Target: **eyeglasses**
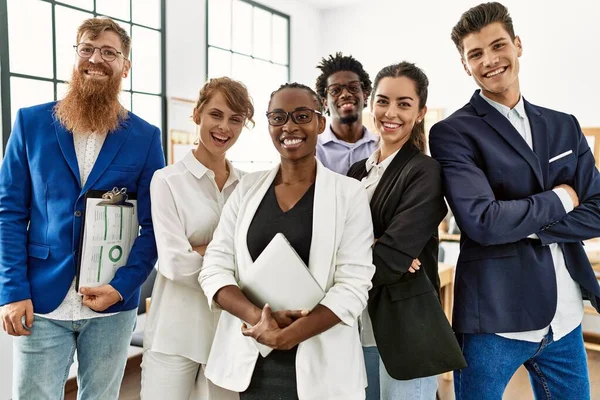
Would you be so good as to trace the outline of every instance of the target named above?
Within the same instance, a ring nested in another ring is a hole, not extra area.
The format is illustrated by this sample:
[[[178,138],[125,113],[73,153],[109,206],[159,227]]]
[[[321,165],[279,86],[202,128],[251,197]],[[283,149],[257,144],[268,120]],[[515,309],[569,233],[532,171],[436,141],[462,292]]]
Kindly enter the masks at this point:
[[[320,111],[315,110],[306,108],[302,108],[289,112],[280,111],[268,112],[266,114],[268,122],[271,126],[281,126],[286,124],[291,116],[293,122],[297,124],[306,124],[311,122],[313,118],[314,114],[323,115]]]
[[[359,93],[362,89],[363,84],[359,81],[352,81],[346,84],[335,84],[329,85],[326,89],[329,94],[334,97],[338,97],[342,92],[345,87],[351,94],[355,94]]]
[[[115,48],[108,46],[99,47],[95,47],[89,44],[82,43],[73,46],[77,53],[81,58],[89,59],[94,53],[97,48],[100,52],[101,58],[105,61],[110,62],[114,61],[119,55],[123,56],[121,52],[117,51]]]

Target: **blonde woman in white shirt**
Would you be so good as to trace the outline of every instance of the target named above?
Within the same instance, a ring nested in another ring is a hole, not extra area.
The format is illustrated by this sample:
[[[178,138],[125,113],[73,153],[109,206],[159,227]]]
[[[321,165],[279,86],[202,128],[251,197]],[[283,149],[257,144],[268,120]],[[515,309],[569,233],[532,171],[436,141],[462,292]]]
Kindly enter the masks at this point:
[[[236,142],[245,124],[252,123],[254,109],[246,88],[242,83],[224,77],[209,80],[201,90],[193,115],[199,134],[198,146],[180,161],[156,172],[151,182],[152,212],[158,251],[158,272],[153,291],[151,308],[145,329],[141,396],[143,400],[157,399],[186,400],[191,397],[211,400],[238,399],[238,394],[217,387],[204,377],[203,368],[207,361],[219,315],[210,311],[198,280],[205,250],[217,226],[224,204],[237,185],[242,173],[234,168],[225,157],[227,150]]]

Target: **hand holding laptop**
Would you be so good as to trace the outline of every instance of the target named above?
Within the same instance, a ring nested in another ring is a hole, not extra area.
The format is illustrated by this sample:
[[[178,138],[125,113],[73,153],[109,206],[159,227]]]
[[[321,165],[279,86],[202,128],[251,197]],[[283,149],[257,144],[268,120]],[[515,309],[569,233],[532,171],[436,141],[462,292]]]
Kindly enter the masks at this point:
[[[257,346],[262,356],[266,357],[274,346],[268,345],[262,345],[264,341],[271,341],[277,339],[272,331],[280,330],[282,325],[291,324],[290,319],[296,319],[300,312],[300,317],[308,315],[308,311],[301,310],[311,310],[326,296],[323,290],[316,281],[307,267],[289,243],[283,234],[277,233],[271,241],[254,262],[251,269],[240,281],[240,288],[244,294],[255,306],[262,308],[261,319],[254,327],[250,328],[243,327],[246,331],[245,335],[253,337],[257,342]],[[276,310],[274,315],[271,307]]]
[[[285,329],[296,320],[309,314],[309,310],[282,310],[273,312],[267,303],[262,310],[260,321],[255,325],[249,328],[244,322],[242,325],[242,334],[253,338],[259,343],[272,349],[285,350],[289,350],[299,343],[292,341],[289,336],[285,335]]]

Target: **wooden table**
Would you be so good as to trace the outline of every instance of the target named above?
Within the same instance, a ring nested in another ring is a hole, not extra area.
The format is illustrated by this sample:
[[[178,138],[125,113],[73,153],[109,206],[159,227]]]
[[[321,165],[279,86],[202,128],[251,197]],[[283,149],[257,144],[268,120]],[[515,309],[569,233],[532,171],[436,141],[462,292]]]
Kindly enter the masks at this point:
[[[453,294],[454,286],[454,281],[455,265],[439,262],[438,265],[438,271],[440,282],[441,301],[443,310],[451,324],[452,318]],[[448,381],[452,381],[452,372],[447,372],[442,375],[444,380]]]

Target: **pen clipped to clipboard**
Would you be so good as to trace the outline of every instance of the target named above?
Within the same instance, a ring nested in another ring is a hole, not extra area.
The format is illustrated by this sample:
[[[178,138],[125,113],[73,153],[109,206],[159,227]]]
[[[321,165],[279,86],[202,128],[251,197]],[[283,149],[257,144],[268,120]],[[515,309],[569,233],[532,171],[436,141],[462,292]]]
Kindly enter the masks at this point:
[[[111,281],[118,269],[126,264],[132,247],[139,233],[139,225],[137,213],[137,201],[135,193],[127,193],[126,188],[119,189],[115,187],[111,191],[89,190],[85,196],[85,209],[81,232],[77,266],[76,288],[78,292],[80,287],[95,287],[107,284]]]

